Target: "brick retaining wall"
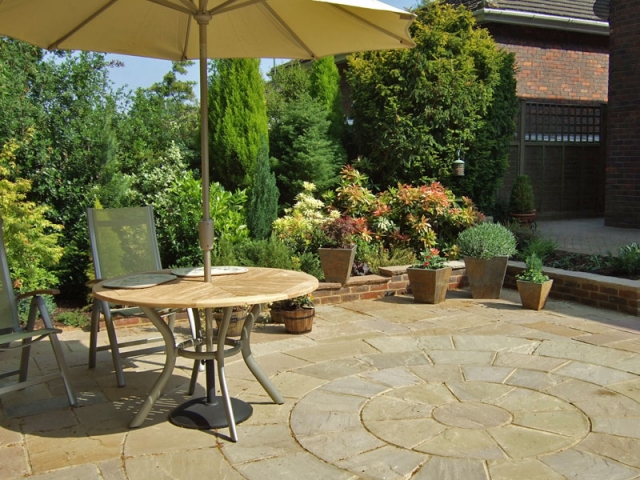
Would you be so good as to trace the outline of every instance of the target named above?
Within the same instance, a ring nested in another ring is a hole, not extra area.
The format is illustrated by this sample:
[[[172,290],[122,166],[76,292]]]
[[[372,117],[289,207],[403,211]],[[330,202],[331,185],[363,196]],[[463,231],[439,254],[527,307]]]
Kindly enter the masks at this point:
[[[554,280],[550,296],[554,298],[580,303],[595,307],[627,313],[640,317],[640,281],[636,281],[580,272],[574,272],[551,268],[544,268],[544,273]],[[351,277],[346,285],[321,282],[319,288],[313,294],[316,305],[343,303],[351,301],[379,298],[385,296],[407,293],[407,288],[409,284],[405,266],[383,268],[382,275],[371,275],[360,277]],[[454,268],[449,285],[450,290],[462,288],[468,285],[463,262],[452,262]],[[509,261],[504,287],[516,289],[515,275],[525,268],[525,263]]]

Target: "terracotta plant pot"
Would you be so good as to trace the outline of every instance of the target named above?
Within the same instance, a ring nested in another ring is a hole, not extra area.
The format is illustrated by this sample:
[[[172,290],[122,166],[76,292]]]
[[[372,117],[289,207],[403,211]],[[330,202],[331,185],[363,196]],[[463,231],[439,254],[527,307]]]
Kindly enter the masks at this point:
[[[523,307],[528,309],[537,310],[543,309],[546,303],[548,295],[551,289],[553,280],[551,279],[543,283],[537,283],[520,280],[517,280],[517,286]]]
[[[355,258],[356,246],[349,248],[319,248],[319,255],[326,282],[335,283],[346,284],[351,274],[352,266]]]
[[[531,212],[525,213],[509,213],[509,216],[513,219],[519,222],[519,224],[525,226],[533,224],[535,222],[536,214],[536,209]]]
[[[437,304],[443,302],[446,296],[452,271],[451,267],[440,268],[435,270],[418,268],[408,268],[407,271],[411,288],[415,301],[419,303]]]
[[[293,310],[289,310],[283,309],[279,311],[284,322],[285,330],[289,333],[297,334],[310,332],[312,329],[313,321],[315,314],[315,308],[298,308]]]
[[[499,299],[506,272],[508,260],[508,256],[499,256],[486,260],[465,256],[464,259],[467,276],[470,286],[473,299]]]

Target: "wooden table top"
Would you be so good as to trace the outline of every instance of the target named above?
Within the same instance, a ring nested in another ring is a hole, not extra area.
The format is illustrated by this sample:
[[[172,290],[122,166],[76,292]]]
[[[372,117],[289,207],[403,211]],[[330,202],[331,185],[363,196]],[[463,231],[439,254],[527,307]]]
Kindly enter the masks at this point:
[[[212,276],[210,283],[205,283],[203,277],[179,277],[169,282],[154,286],[134,289],[105,287],[104,283],[114,279],[104,280],[93,286],[93,295],[97,298],[116,304],[130,306],[173,308],[214,308],[267,303],[292,298],[313,292],[318,286],[318,279],[308,274],[289,270],[249,267],[246,273]],[[154,273],[170,273],[169,269]]]

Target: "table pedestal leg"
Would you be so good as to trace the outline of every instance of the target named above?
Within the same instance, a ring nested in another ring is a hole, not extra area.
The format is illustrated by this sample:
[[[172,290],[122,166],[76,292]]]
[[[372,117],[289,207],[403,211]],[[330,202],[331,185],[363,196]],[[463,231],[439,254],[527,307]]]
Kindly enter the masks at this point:
[[[215,377],[213,360],[205,360],[207,392],[207,396],[194,399],[182,404],[171,412],[169,416],[171,423],[182,427],[196,429],[210,429],[228,427],[231,423],[226,416],[228,410],[225,406],[226,400],[224,396],[215,396]],[[252,415],[253,409],[251,405],[239,399],[228,397],[233,415],[234,424],[242,422]],[[237,441],[237,434],[233,430],[231,434],[232,440]]]
[[[206,384],[206,390],[207,396],[191,400],[173,410],[168,417],[171,423],[182,427],[196,429],[209,429],[229,427],[231,440],[237,441],[236,423],[240,423],[251,416],[253,409],[251,405],[241,400],[229,397],[224,370],[224,350],[226,334],[233,308],[228,306],[224,311],[224,317],[218,335],[217,349],[215,353],[218,371],[221,392],[221,396],[215,395],[215,368],[213,359],[205,360]],[[208,352],[213,354],[211,345],[207,345]],[[207,323],[212,322],[208,318]],[[210,312],[205,312],[209,316]]]

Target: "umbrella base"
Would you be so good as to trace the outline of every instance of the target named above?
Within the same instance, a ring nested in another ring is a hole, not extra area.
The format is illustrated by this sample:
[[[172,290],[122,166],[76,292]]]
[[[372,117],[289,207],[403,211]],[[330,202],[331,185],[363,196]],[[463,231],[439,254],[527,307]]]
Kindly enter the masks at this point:
[[[194,399],[187,402],[173,410],[169,415],[169,419],[172,424],[185,428],[196,429],[213,429],[227,427],[229,426],[226,415],[223,398],[219,396],[215,396],[213,402],[207,403],[207,398],[205,397]],[[241,400],[235,398],[231,398],[234,419],[237,424],[247,419],[252,415],[253,409],[251,405]]]

